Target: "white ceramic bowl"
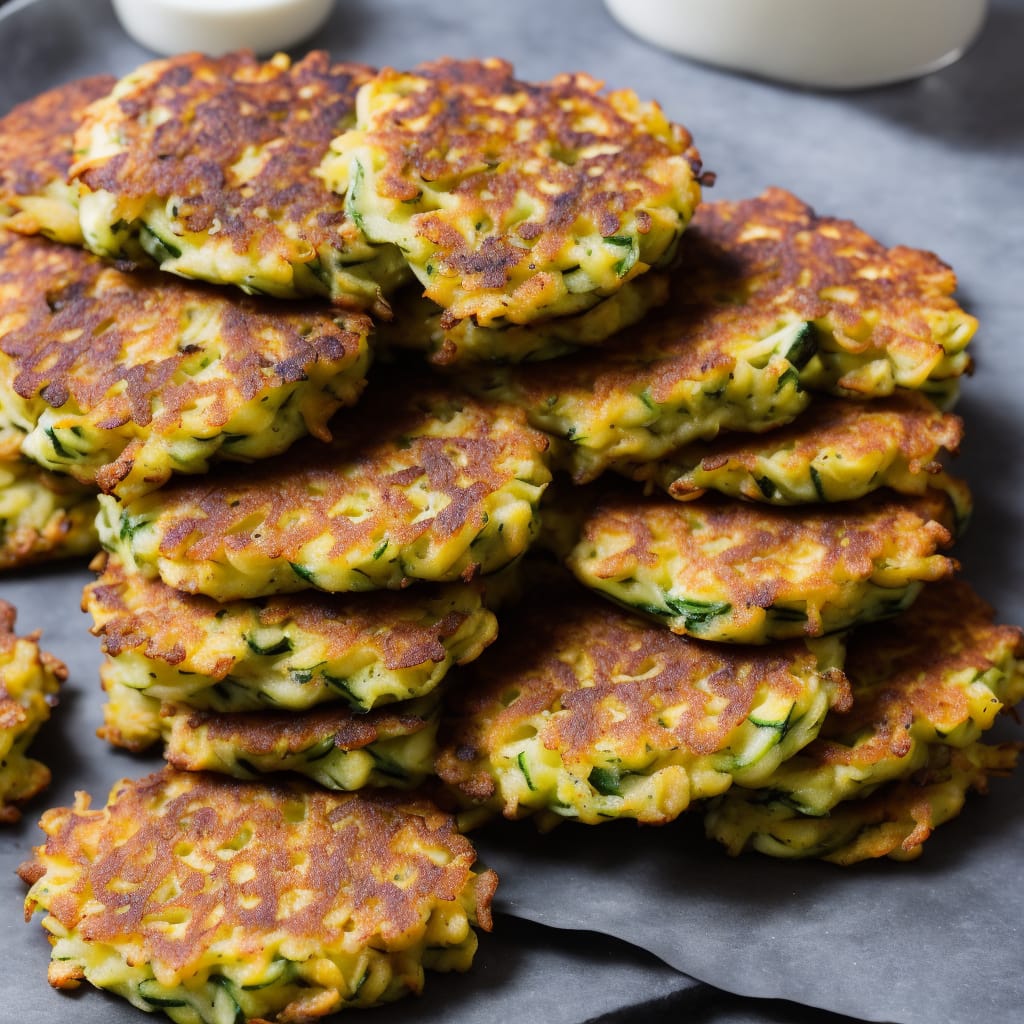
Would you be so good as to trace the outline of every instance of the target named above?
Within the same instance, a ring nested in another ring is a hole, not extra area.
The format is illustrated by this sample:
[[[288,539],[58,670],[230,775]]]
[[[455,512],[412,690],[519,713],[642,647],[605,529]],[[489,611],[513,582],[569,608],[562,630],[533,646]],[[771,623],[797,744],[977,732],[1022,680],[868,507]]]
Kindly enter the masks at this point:
[[[987,0],[605,0],[611,13],[620,23],[645,40],[689,57],[727,68],[805,86],[845,89],[885,84],[925,74],[955,61],[979,32],[986,16]]]
[[[251,48],[259,54],[267,54],[293,45],[312,35],[326,20],[335,0],[113,0],[114,9],[126,32],[141,45],[162,55],[194,50],[215,56],[240,48]]]

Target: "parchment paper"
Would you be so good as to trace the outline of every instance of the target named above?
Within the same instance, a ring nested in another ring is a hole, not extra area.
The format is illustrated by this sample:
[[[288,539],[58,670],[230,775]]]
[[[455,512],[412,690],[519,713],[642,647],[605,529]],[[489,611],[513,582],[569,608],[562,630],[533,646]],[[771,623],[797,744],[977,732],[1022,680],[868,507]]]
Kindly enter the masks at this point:
[[[516,924],[503,915],[628,941],[692,976],[729,992],[788,1000],[872,1021],[957,1024],[1022,1019],[1024,772],[970,802],[961,819],[939,830],[913,865],[886,863],[845,870],[819,864],[787,864],[750,856],[731,861],[703,839],[697,820],[658,830],[616,825],[590,829],[568,825],[541,837],[528,822],[488,829],[476,838],[484,858],[501,873],[499,933],[483,943],[477,972],[436,984],[417,1004],[374,1012],[373,1021],[445,1019],[455,1024],[531,1015],[541,1021],[688,1019],[726,1024],[827,1019],[818,1011],[723,997],[614,942]],[[962,301],[983,323],[974,347],[979,372],[963,387],[967,440],[956,470],[974,486],[977,508],[971,532],[957,550],[967,576],[1009,622],[1024,623],[1023,489],[1017,462],[1024,442],[1024,348],[1018,340],[1024,320],[1024,61],[1024,4],[997,1],[981,39],[959,64],[914,83],[854,94],[815,94],[726,74],[656,51],[623,33],[595,0],[524,0],[503,6],[459,0],[432,6],[405,0],[342,0],[329,27],[314,42],[345,58],[402,66],[442,55],[508,57],[527,79],[578,68],[661,101],[670,115],[688,125],[719,183],[707,198],[752,195],[771,183],[788,188],[826,213],[850,217],[885,242],[934,249],[959,271]],[[65,700],[37,747],[55,770],[55,785],[28,809],[24,823],[0,834],[0,941],[6,970],[0,974],[0,1020],[49,1021],[71,1016],[81,1024],[139,1020],[136,1010],[90,990],[71,1002],[45,987],[45,939],[20,921],[21,886],[10,872],[40,835],[33,824],[40,810],[86,787],[99,802],[117,777],[144,774],[157,762],[112,753],[92,735],[99,722],[98,646],[77,609],[84,569],[0,580],[0,594],[20,607],[22,629],[44,628],[45,644],[73,667]],[[101,71],[124,72],[148,56],[122,36],[105,0],[24,0],[7,5],[0,16],[0,110],[68,78]],[[1024,740],[1024,729],[1004,723],[999,735]]]

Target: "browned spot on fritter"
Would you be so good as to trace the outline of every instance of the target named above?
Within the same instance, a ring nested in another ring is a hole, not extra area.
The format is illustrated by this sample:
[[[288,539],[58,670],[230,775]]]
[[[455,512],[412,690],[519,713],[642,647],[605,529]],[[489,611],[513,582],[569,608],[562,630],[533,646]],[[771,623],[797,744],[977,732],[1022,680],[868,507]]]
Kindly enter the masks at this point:
[[[957,286],[955,272],[932,253],[903,246],[887,248],[850,221],[820,216],[798,198],[780,188],[770,188],[756,198],[733,202],[718,201],[701,205],[680,247],[681,302],[689,295],[702,303],[716,296],[726,302],[753,302],[761,306],[774,305],[794,310],[806,319],[827,323],[838,345],[850,351],[885,350],[898,359],[937,363],[944,354],[930,321],[952,313],[969,320],[951,296]]]
[[[73,134],[86,107],[95,100],[109,93],[116,81],[112,76],[99,75],[94,77],[73,81],[42,94],[17,106],[0,120],[0,204],[20,196],[38,195],[52,181],[65,181],[73,159]]]
[[[127,274],[80,250],[37,239],[0,234],[0,351],[10,360],[13,389],[24,399],[40,399],[56,410],[68,404],[92,418],[100,429],[113,429],[130,422],[155,432],[175,429],[184,411],[201,405],[212,432],[226,423],[242,402],[252,401],[258,394],[304,379],[307,369],[319,361],[346,362],[356,358],[372,325],[368,317],[358,314],[337,315],[312,304],[282,304],[245,297],[226,296],[222,291],[154,272]],[[214,322],[208,355],[221,361],[223,373],[201,377],[180,374],[183,365],[201,360],[204,351],[196,345],[180,345],[191,319]],[[316,436],[329,437],[325,421],[307,425]]]
[[[887,552],[901,562],[930,558],[952,542],[953,510],[949,498],[942,492],[930,492],[918,497],[895,497],[880,491],[854,502],[821,507],[780,508],[709,497],[684,505],[664,498],[641,499],[620,491],[601,501],[584,523],[583,536],[597,550],[608,547],[609,538],[615,538],[615,552],[603,557],[595,553],[586,570],[598,579],[623,579],[641,567],[658,564],[662,549],[674,553],[676,583],[684,588],[689,579],[699,588],[712,580],[717,599],[729,602],[734,616],[788,602],[802,602],[808,594],[839,594],[842,582],[868,581]],[[939,555],[927,566],[927,579],[941,579],[956,570],[955,562]],[[820,623],[808,621],[808,629],[820,628]]]
[[[217,557],[222,550],[259,552],[264,558],[300,561],[303,546],[321,536],[331,538],[328,560],[374,537],[386,536],[392,545],[405,546],[425,536],[442,543],[466,526],[483,529],[485,499],[513,481],[511,463],[533,458],[548,447],[544,436],[526,426],[522,412],[424,388],[422,382],[407,382],[367,395],[357,409],[333,421],[335,440],[327,447],[310,443],[295,448],[284,458],[271,459],[251,467],[225,470],[215,483],[177,481],[162,490],[160,555],[194,561]],[[439,513],[424,515],[407,492],[419,481],[427,491],[448,499]],[[438,410],[460,408],[469,419],[445,433],[437,429]],[[370,513],[355,520],[334,510],[352,497]]]
[[[167,769],[139,781],[123,781],[106,809],[91,810],[85,797],[74,807],[47,811],[41,823],[49,839],[20,870],[22,879],[39,878],[36,863],[58,857],[74,865],[75,880],[48,906],[52,917],[90,943],[131,943],[171,970],[185,972],[206,953],[212,941],[239,928],[257,949],[266,936],[289,936],[347,949],[373,944],[385,950],[402,948],[422,934],[426,916],[437,901],[455,901],[473,881],[470,869],[476,856],[467,840],[457,832],[452,818],[426,801],[384,791],[371,797],[326,792],[300,783],[246,782],[200,773],[181,773]],[[490,928],[489,902],[497,879],[487,871],[475,885],[480,927]],[[192,858],[179,854],[179,849],[206,851],[207,857]],[[171,913],[185,920],[171,931],[165,923]],[[236,851],[229,858],[215,855],[225,847]]]
[[[356,90],[372,76],[372,69],[358,64],[333,63],[328,53],[317,50],[285,70],[273,62],[261,63],[245,51],[214,58],[186,53],[141,68],[141,83],[125,96],[96,105],[84,121],[76,142],[84,149],[93,122],[114,117],[125,149],[113,157],[82,162],[72,169],[90,189],[135,198],[151,195],[178,198],[178,217],[190,231],[203,232],[216,225],[217,236],[230,239],[236,252],[293,253],[294,245],[281,225],[295,226],[312,252],[326,246],[344,251],[357,231],[344,212],[344,202],[313,173],[334,137],[352,124]],[[234,167],[252,146],[267,150],[258,173],[241,175]]]
[[[759,458],[775,453],[772,457],[796,465],[808,464],[825,449],[837,449],[844,460],[852,461],[883,454],[895,447],[907,463],[911,473],[921,473],[940,468],[933,460],[942,449],[956,453],[962,436],[963,424],[959,417],[941,411],[925,397],[912,392],[905,392],[866,403],[823,397],[818,399],[793,423],[754,438],[723,435],[711,442],[686,448],[687,457],[693,452],[704,471],[713,471],[729,465],[752,472],[759,468]],[[685,482],[678,488],[685,494]]]
[[[222,713],[205,711],[193,711],[166,704],[161,714],[179,716],[173,727],[166,754],[168,762],[177,768],[188,770],[200,767],[178,743],[179,738],[188,743],[184,734],[202,730],[209,742],[228,742],[242,756],[264,756],[277,752],[282,756],[299,753],[322,741],[332,740],[336,749],[348,751],[363,748],[375,742],[414,734],[427,726],[429,720],[419,715],[398,713],[391,709],[376,709],[364,714],[334,707],[305,711],[275,712],[271,711]]]
[[[818,670],[818,659],[799,641],[755,649],[685,639],[569,587],[560,587],[503,618],[501,636],[489,653],[464,673],[464,682],[447,700],[442,750],[436,768],[443,779],[475,798],[487,798],[494,785],[474,762],[497,752],[522,732],[525,723],[548,711],[559,714],[542,724],[540,738],[546,749],[557,749],[565,765],[586,763],[605,742],[624,760],[681,748],[703,756],[721,749],[727,736],[748,718],[760,690],[798,699],[806,678]],[[840,672],[835,673],[836,703],[843,704],[849,692]]]
[[[846,665],[853,687],[854,700],[850,714],[827,720],[821,736],[802,755],[822,764],[868,764],[909,753],[912,745],[911,728],[915,721],[927,721],[947,733],[971,717],[968,699],[963,690],[962,674],[958,684],[954,677],[965,672],[981,674],[991,670],[1007,653],[1019,658],[1024,654],[1024,632],[1018,627],[994,624],[994,611],[964,581],[952,580],[926,588],[913,606],[896,620],[859,629],[850,641]]]
[[[185,594],[161,582],[126,572],[119,562],[110,558],[100,579],[87,585],[83,604],[89,607],[96,622],[93,632],[101,636],[105,653],[114,656],[137,649],[148,658],[176,665],[188,658],[191,664],[216,681],[230,674],[235,661],[229,656],[216,656],[205,649],[210,634],[236,620],[243,629],[253,623],[261,627],[282,627],[289,624],[315,638],[325,661],[343,658],[353,647],[375,647],[386,669],[396,671],[446,659],[443,641],[455,635],[465,622],[465,614],[454,611],[431,623],[408,613],[416,608],[403,593],[373,592],[352,597],[319,593],[222,604],[204,596]],[[416,602],[437,592],[427,584],[417,588]]]
[[[736,357],[728,351],[730,342],[740,338],[755,339],[764,337],[781,327],[777,311],[752,308],[680,304],[671,299],[669,304],[601,346],[599,351],[577,354],[573,359],[521,365],[503,371],[513,380],[515,392],[531,405],[542,405],[550,395],[586,393],[586,400],[598,404],[614,401],[624,394],[647,392],[654,403],[668,403],[680,382],[696,381],[735,367]]]
[[[584,74],[560,74],[544,84],[516,80],[511,65],[501,60],[465,61],[446,59],[418,66],[412,73],[417,85],[404,91],[396,107],[374,117],[367,133],[371,143],[387,157],[379,173],[380,194],[397,201],[411,201],[419,195],[411,176],[451,189],[469,222],[483,215],[490,223],[503,224],[525,195],[534,198],[545,219],[518,222],[516,235],[533,243],[529,249],[516,244],[511,235],[487,236],[479,248],[470,247],[464,233],[449,224],[443,212],[417,214],[415,231],[438,247],[438,261],[443,273],[459,275],[466,289],[502,289],[519,263],[555,261],[583,223],[590,232],[614,237],[624,215],[664,191],[664,184],[653,177],[651,169],[668,157],[683,153],[697,174],[700,160],[687,130],[675,125],[673,143],[641,130],[600,93],[600,83]],[[386,69],[379,74],[383,89],[405,74]],[[649,230],[649,221],[639,216],[639,231]]]

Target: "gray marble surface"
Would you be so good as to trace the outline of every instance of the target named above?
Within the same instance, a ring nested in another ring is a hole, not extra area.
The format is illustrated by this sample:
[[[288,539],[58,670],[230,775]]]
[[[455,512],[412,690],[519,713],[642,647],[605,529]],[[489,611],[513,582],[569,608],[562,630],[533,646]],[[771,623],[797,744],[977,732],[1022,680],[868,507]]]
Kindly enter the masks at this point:
[[[527,825],[497,827],[478,837],[482,853],[501,872],[498,930],[482,944],[479,968],[467,977],[434,979],[422,1000],[373,1013],[373,1021],[442,1020],[456,1024],[531,1017],[547,1022],[686,1020],[710,1024],[841,1021],[826,1010],[864,1020],[954,1024],[1020,1019],[1024,984],[1023,773],[971,803],[962,818],[940,830],[915,865],[877,864],[853,870],[725,857],[702,841],[694,822],[661,830],[565,828],[540,837]],[[798,90],[719,72],[657,51],[623,33],[596,0],[524,0],[503,6],[461,0],[430,7],[405,0],[340,0],[333,20],[316,42],[340,57],[400,66],[441,55],[509,57],[525,78],[576,68],[659,99],[672,117],[686,123],[719,181],[708,198],[752,195],[771,183],[789,188],[824,212],[850,217],[884,241],[934,249],[959,271],[962,301],[983,324],[974,347],[978,368],[960,403],[968,434],[957,469],[975,489],[977,511],[971,531],[957,552],[968,577],[1010,622],[1024,623],[1023,488],[1016,461],[1024,445],[1024,348],[1018,340],[1024,311],[1024,3],[996,0],[982,37],[962,61],[928,78],[874,91],[830,94]],[[38,927],[20,923],[21,887],[11,872],[37,837],[37,812],[85,787],[99,800],[117,777],[142,774],[156,762],[111,753],[92,735],[99,722],[98,649],[77,606],[85,569],[73,568],[2,581],[0,595],[19,605],[23,629],[43,628],[47,645],[73,666],[67,697],[39,742],[58,775],[49,793],[29,807],[24,823],[0,835],[0,946],[6,958],[0,1020],[117,1024],[139,1019],[137,1011],[92,991],[71,998],[50,992],[44,981],[46,945]],[[104,0],[13,0],[0,14],[0,110],[64,80],[99,71],[124,72],[148,56],[123,37]],[[1001,735],[1024,740],[1024,730],[1007,721]]]

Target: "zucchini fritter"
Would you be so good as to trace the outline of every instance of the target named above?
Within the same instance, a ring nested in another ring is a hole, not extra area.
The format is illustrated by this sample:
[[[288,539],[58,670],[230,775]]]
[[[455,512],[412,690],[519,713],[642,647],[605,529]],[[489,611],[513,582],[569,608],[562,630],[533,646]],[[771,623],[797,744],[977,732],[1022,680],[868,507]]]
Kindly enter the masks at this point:
[[[16,458],[9,460],[0,458],[0,570],[13,569],[47,560],[89,555],[99,550],[99,541],[95,526],[97,503],[95,491],[67,477],[44,470],[25,459]]]
[[[24,234],[42,234],[62,243],[83,244],[79,220],[77,187],[68,183],[68,173],[73,160],[73,135],[86,106],[109,93],[116,81],[112,76],[100,75],[69,82],[20,104],[0,120],[0,226]]]
[[[102,543],[130,569],[191,593],[203,593],[222,601],[315,588],[334,592],[404,587],[411,580],[450,582],[501,569],[529,547],[537,531],[536,508],[551,476],[543,458],[547,440],[527,426],[519,409],[483,403],[412,380],[391,380],[333,423],[336,439],[328,447],[311,441],[280,458],[238,471],[227,469],[211,482],[174,481],[159,492],[122,505],[103,495],[98,524]]]
[[[630,90],[601,93],[601,83],[583,74],[562,74],[543,84],[517,81],[510,65],[501,60],[463,61],[445,59],[405,72],[386,69],[364,84],[357,93],[357,124],[334,140],[320,173],[345,200],[346,209],[372,242],[398,245],[429,298],[444,310],[439,325],[445,330],[470,317],[481,327],[499,327],[579,314],[650,268],[668,263],[700,197],[700,161],[687,130],[668,121],[656,103],[644,103]]]
[[[109,676],[156,701],[216,711],[303,710],[324,702],[341,702],[360,713],[380,705],[422,697],[434,689],[452,665],[475,660],[498,632],[494,614],[482,605],[482,587],[477,584],[459,584],[348,596],[308,593],[220,604],[205,596],[184,594],[161,582],[126,572],[116,558],[110,558],[98,580],[85,588],[82,607],[93,616],[93,632],[102,637],[104,651],[112,658]]]
[[[441,327],[441,309],[426,299],[407,293],[394,304],[394,320],[381,325],[374,338],[377,348],[385,351],[410,350],[424,352],[431,363],[445,368],[478,361],[511,362],[546,360],[572,352],[579,348],[598,344],[617,332],[638,322],[652,309],[665,303],[669,294],[668,275],[655,271],[629,281],[617,291],[582,313],[530,324],[510,324],[503,327],[481,327],[470,317],[447,329]]]
[[[662,824],[678,816],[694,800],[720,794],[736,781],[756,786],[815,736],[829,708],[849,704],[849,687],[841,670],[842,646],[838,640],[784,643],[769,649],[714,645],[677,636],[568,587],[545,588],[543,597],[503,617],[502,637],[482,659],[464,673],[465,680],[448,698],[437,772],[465,804],[515,817],[540,811],[550,820],[569,817],[591,824],[622,816]]]
[[[703,203],[680,246],[681,267],[672,273],[672,298],[659,312],[616,336],[598,350],[558,364],[496,368],[465,374],[471,389],[523,407],[532,425],[556,437],[558,462],[580,482],[593,479],[605,469],[654,462],[693,442],[713,439],[720,430],[761,433],[790,422],[807,407],[808,389],[861,398],[888,396],[898,387],[921,391],[946,404],[955,396],[958,379],[971,365],[965,350],[977,323],[949,297],[956,283],[952,271],[931,254],[904,248],[886,249],[849,223],[818,217],[791,194],[773,188],[751,201]]]
[[[816,817],[829,814],[838,803],[864,796],[886,781],[908,778],[924,767],[935,745],[965,748],[979,740],[1001,712],[1024,698],[1024,636],[1019,628],[993,624],[994,613],[965,582],[951,580],[926,588],[912,607],[895,620],[859,629],[849,638],[846,668],[853,690],[853,705],[847,714],[829,716],[817,740],[773,773],[762,792],[733,791],[726,800],[753,807],[778,803],[799,814]],[[740,816],[738,809],[725,815]]]
[[[351,1007],[375,1005],[423,988],[424,970],[468,970],[478,942],[472,924],[490,930],[490,902],[497,880],[492,872],[473,873],[474,850],[445,814],[426,801],[384,791],[368,796],[332,793],[301,784],[255,784],[213,775],[166,770],[136,782],[125,780],[115,786],[104,809],[92,810],[88,795],[80,792],[73,807],[49,810],[40,822],[48,839],[18,871],[31,888],[26,899],[26,917],[41,908],[53,950],[48,979],[58,989],[76,988],[82,980],[122,996],[144,1011],[161,1010],[178,1024],[228,1024],[237,1020],[308,1021]]]
[[[756,437],[728,434],[709,442],[690,445],[655,464],[639,465],[626,470],[634,479],[656,483],[679,501],[693,500],[710,490],[736,498],[782,505],[854,500],[882,487],[906,494],[921,494],[944,483],[938,458],[943,451],[956,452],[962,435],[962,420],[939,410],[925,397],[908,391],[867,402],[821,397],[789,425]]]
[[[844,505],[783,508],[708,498],[681,504],[665,498],[643,499],[615,491],[584,515],[578,540],[566,563],[581,582],[613,600],[661,622],[675,633],[731,643],[763,643],[783,638],[822,635],[896,614],[913,601],[924,583],[945,578],[954,572],[957,563],[937,552],[951,543],[957,518],[952,502],[943,491],[907,498],[880,491]]]
[[[851,222],[817,215],[810,207],[783,189],[770,188],[756,198],[734,202],[722,201],[703,205],[681,251],[682,275],[699,301],[751,302],[796,313],[813,324],[818,343],[816,355],[801,376],[806,386],[857,397],[885,396],[898,387],[924,391],[945,402],[955,396],[957,379],[971,366],[965,349],[977,329],[977,322],[951,298],[957,284],[954,272],[931,253],[902,246],[887,248]]]
[[[22,816],[17,805],[29,800],[49,784],[51,776],[49,769],[42,763],[27,756],[26,751],[57,700],[57,694],[68,673],[64,664],[39,648],[39,633],[19,638],[13,633],[16,615],[14,607],[0,599],[0,824],[16,822]]]
[[[724,844],[733,856],[749,849],[780,858],[820,858],[843,866],[882,856],[905,862],[917,858],[934,828],[958,816],[970,791],[987,793],[989,776],[1008,775],[1016,765],[1020,748],[1009,744],[992,746],[977,742],[962,749],[938,745],[929,748],[926,764],[908,779],[889,782],[862,799],[843,802],[828,814],[817,818],[801,814],[782,801],[758,803],[744,801],[726,802],[708,813],[706,821],[708,835]]]
[[[285,771],[303,774],[329,789],[348,790],[382,786],[413,787],[432,774],[440,703],[434,696],[361,713],[334,705],[303,711],[262,711],[221,713],[161,702],[121,682],[117,662],[107,661],[101,667],[101,680],[107,696],[100,736],[111,744],[138,752],[162,740],[166,760],[175,768],[191,771],[207,770],[251,780],[265,773]]]
[[[109,96],[90,106],[74,139],[78,159],[70,171],[83,186],[79,213],[86,245],[99,255],[157,265],[180,275],[280,297],[325,296],[342,305],[388,314],[384,294],[407,276],[400,252],[392,246],[370,246],[337,196],[314,173],[334,136],[353,123],[355,92],[373,73],[362,65],[333,63],[328,54],[317,50],[293,65],[283,53],[262,64],[246,51],[214,58],[189,53],[147,63],[119,81]]]
[[[230,297],[214,289],[182,282],[157,273],[127,274],[82,251],[38,239],[2,233],[0,241],[0,427],[23,433],[22,452],[44,466],[127,499],[157,487],[176,472],[203,473],[213,457],[247,460],[278,454],[307,432],[328,439],[327,420],[342,405],[355,403],[362,390],[369,361],[369,319],[361,314],[334,315],[316,306],[282,306],[265,301]]]

